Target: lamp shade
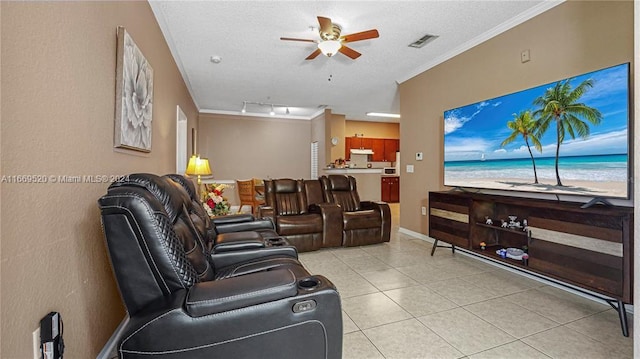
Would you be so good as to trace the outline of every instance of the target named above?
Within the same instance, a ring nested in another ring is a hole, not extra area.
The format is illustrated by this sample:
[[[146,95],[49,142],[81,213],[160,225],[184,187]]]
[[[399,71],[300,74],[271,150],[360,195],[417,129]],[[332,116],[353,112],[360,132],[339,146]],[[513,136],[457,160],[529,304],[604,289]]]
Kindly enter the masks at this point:
[[[330,57],[339,51],[339,50],[342,46],[341,42],[336,40],[327,40],[319,43],[318,46],[322,53],[328,57]]]
[[[193,155],[189,160],[185,173],[188,175],[211,175],[211,170],[209,164],[208,159],[204,158],[200,158],[199,156]]]

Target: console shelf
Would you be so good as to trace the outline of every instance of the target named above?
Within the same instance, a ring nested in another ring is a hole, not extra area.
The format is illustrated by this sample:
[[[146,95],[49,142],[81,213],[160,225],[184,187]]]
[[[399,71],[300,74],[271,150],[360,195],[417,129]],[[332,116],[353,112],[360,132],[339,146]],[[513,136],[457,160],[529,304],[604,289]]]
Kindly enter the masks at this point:
[[[508,264],[559,282],[600,294],[619,312],[624,335],[628,335],[623,303],[632,303],[633,235],[633,209],[628,207],[595,205],[588,208],[581,208],[579,203],[575,203],[462,192],[429,192],[429,236],[435,239],[433,251],[440,241],[459,247],[496,262]],[[529,255],[528,266],[521,261],[501,258],[495,250],[511,247],[526,249]],[[499,222],[508,221],[509,216],[516,216],[518,221],[527,220],[527,230],[501,227]],[[481,251],[480,242],[485,242],[487,248]],[[494,224],[486,224],[487,217],[493,220]]]

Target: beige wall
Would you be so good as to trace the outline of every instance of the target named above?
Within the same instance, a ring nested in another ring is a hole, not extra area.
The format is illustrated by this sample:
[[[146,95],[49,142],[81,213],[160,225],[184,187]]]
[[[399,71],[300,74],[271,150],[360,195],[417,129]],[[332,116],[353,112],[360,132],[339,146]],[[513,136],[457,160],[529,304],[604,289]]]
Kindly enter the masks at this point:
[[[400,137],[399,123],[372,122],[347,120],[345,123],[345,137],[351,137],[356,134],[362,134],[362,137],[373,138],[384,138],[399,139]]]
[[[23,175],[105,175],[141,172],[167,173],[175,170],[176,105],[180,105],[194,128],[197,118],[197,112],[147,2],[105,2],[79,3],[47,2],[1,2],[1,91],[1,172],[2,176]],[[65,358],[94,358],[125,314],[112,274],[104,245],[97,199],[106,192],[107,183],[45,184],[17,184],[1,183],[0,188],[2,201],[1,256],[1,358],[32,358],[31,332],[39,326],[39,320],[50,311],[60,311],[64,320]],[[113,137],[115,104],[116,32],[117,25],[124,25],[154,69],[153,141],[151,154],[117,152],[113,148]]]
[[[401,227],[425,234],[429,231],[427,217],[420,215],[420,206],[427,204],[428,191],[443,189],[442,161],[443,115],[444,110],[518,91],[572,76],[625,62],[633,62],[633,2],[586,2],[570,1],[558,6],[405,82],[400,85],[400,104],[402,117],[400,131],[403,157],[401,175]],[[520,62],[520,51],[530,49],[531,61],[524,64]],[[419,162],[412,160],[414,152],[424,152],[424,160]],[[406,173],[406,164],[414,164],[415,173]]]
[[[345,148],[344,138],[345,136],[345,121],[346,123],[345,115],[337,114],[331,114],[331,120],[328,125],[330,129],[330,135],[327,141],[328,146],[331,148],[330,161],[334,161],[339,158],[344,158]],[[334,146],[331,142],[331,138],[336,137],[338,140],[338,144]]]
[[[330,141],[327,141],[326,136],[326,132],[325,127],[327,112],[330,117],[330,110],[326,110],[322,114],[316,117],[311,120],[311,142],[318,142],[318,172],[319,176],[322,173],[321,170],[327,163],[327,158],[330,158]]]
[[[227,180],[255,178],[310,178],[310,170],[311,121],[303,120],[262,117],[236,116],[213,114],[199,114],[198,144],[200,155],[209,159],[214,179]]]

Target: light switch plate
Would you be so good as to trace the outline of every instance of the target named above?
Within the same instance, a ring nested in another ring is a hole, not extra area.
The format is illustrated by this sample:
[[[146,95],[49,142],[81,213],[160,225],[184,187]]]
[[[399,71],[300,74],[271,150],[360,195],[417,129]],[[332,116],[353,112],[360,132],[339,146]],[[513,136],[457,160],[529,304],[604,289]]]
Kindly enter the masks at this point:
[[[413,173],[414,171],[414,165],[407,165],[406,168],[406,172],[409,173]]]
[[[39,359],[41,358],[40,347],[40,340],[41,342],[40,335],[40,327],[39,327],[33,332],[32,333],[33,353],[33,358],[35,359]]]
[[[418,161],[422,161],[423,159],[423,153],[421,152],[417,152],[415,156],[416,160]]]

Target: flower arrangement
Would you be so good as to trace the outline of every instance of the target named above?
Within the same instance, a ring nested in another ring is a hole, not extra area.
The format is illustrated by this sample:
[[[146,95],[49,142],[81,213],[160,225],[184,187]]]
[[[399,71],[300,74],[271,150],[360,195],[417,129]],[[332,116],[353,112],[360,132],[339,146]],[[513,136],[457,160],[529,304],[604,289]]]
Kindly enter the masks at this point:
[[[482,250],[485,250],[486,246],[486,243],[484,242],[480,242],[479,244]]]
[[[204,184],[203,197],[202,202],[205,210],[210,217],[217,216],[226,215],[230,213],[230,208],[229,204],[227,200],[223,195],[224,190],[230,186],[223,184],[218,184],[212,183],[210,184]]]

